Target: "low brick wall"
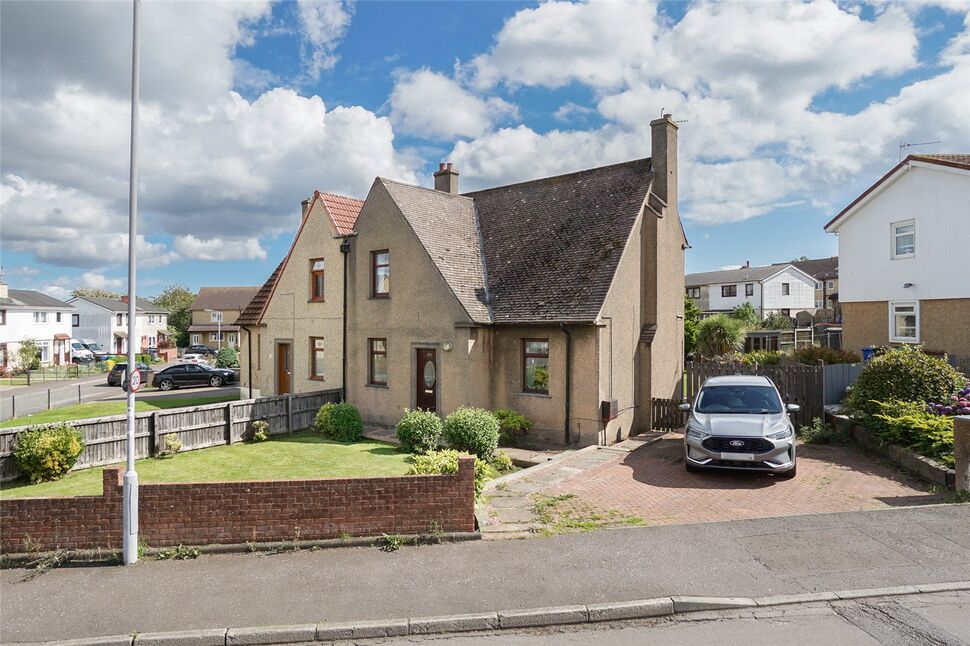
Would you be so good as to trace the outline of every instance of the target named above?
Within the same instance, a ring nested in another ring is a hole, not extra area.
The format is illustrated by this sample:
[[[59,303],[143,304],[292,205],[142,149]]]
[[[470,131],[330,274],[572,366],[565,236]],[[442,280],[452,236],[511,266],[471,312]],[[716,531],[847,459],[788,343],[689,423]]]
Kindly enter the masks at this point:
[[[381,477],[374,478],[162,484],[144,484],[139,487],[139,538],[152,547],[325,539],[344,535],[419,534],[435,530],[445,532],[474,532],[474,458],[461,458],[457,475]],[[103,495],[66,498],[7,499],[0,501],[0,552],[7,553],[56,549],[119,548],[122,540],[122,467],[110,467],[103,470]]]

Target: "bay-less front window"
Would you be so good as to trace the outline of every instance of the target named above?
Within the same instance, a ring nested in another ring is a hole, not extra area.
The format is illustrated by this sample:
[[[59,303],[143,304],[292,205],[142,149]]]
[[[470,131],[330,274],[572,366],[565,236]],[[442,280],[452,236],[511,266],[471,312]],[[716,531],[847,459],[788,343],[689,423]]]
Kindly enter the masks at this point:
[[[749,283],[745,284],[745,295],[748,296],[753,296],[754,294],[754,284],[752,283]]]
[[[531,393],[548,394],[549,390],[549,343],[547,339],[523,339],[523,391]]]
[[[377,298],[385,298],[389,296],[389,250],[371,251],[372,267],[372,297]]]
[[[324,380],[325,373],[324,370],[324,339],[319,337],[310,337],[310,378],[316,380]]]
[[[34,312],[33,319],[34,323],[47,323],[47,312]]]
[[[737,285],[721,285],[721,291],[722,297],[737,297]]]
[[[781,287],[782,295],[790,295],[790,283],[781,283]]]
[[[387,354],[386,339],[380,338],[372,338],[368,340],[369,366],[369,384],[374,385],[387,385]]]
[[[907,258],[915,255],[915,220],[909,220],[892,224],[893,250],[893,258]]]
[[[310,261],[310,301],[320,302],[324,301],[325,273],[325,263],[324,259],[315,259]]]
[[[891,302],[890,307],[890,319],[889,323],[890,329],[890,340],[897,342],[919,342],[919,310],[917,302]]]

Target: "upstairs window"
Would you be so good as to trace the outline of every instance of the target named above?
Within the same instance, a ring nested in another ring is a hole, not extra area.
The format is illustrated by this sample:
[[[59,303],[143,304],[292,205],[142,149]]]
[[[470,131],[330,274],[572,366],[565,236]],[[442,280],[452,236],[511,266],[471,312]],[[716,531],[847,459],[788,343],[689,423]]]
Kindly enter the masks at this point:
[[[919,339],[919,311],[918,302],[891,302],[889,308],[889,335],[891,341],[905,343],[916,343]]]
[[[210,319],[212,323],[221,323],[223,320],[223,313],[220,311],[211,311],[210,314]]]
[[[549,394],[549,344],[548,339],[523,339],[523,391],[528,393]]]
[[[57,312],[55,316],[56,322],[58,323],[62,322],[62,314],[61,312]]]
[[[746,284],[745,285],[745,296],[753,296],[754,294],[754,284],[752,283],[748,283]]]
[[[118,325],[122,325],[123,321],[123,315],[119,313],[119,314],[116,315],[116,324]]]
[[[724,298],[737,296],[737,285],[721,285],[721,294]]]
[[[389,295],[389,250],[380,250],[371,252],[372,268],[372,297],[377,298],[387,298]]]
[[[699,299],[701,290],[700,287],[688,287],[686,290],[687,296],[693,299]]]
[[[33,312],[33,319],[34,323],[47,323],[47,312]]]
[[[906,220],[908,221],[892,223],[893,251],[893,258],[907,258],[915,256],[915,220]]]
[[[782,295],[790,295],[790,283],[781,283],[781,291]]]
[[[834,287],[834,280],[831,280],[827,281],[827,289],[833,289]]]
[[[310,261],[310,301],[316,302],[320,302],[324,301],[325,288],[325,263],[324,259],[314,259]]]

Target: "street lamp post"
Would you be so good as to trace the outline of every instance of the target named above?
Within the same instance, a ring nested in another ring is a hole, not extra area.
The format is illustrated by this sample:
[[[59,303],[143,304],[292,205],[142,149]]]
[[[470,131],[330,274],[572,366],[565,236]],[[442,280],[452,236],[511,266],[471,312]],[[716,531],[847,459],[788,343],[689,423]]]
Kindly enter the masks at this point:
[[[126,469],[123,487],[123,560],[126,565],[136,562],[138,558],[138,479],[134,463],[135,441],[135,393],[131,385],[131,376],[137,369],[134,343],[136,331],[136,262],[137,240],[137,150],[139,90],[139,30],[138,17],[140,0],[133,0],[132,63],[131,97],[130,156],[128,257],[128,336],[127,369],[125,377],[128,381],[127,394],[127,434]]]
[[[207,308],[203,311],[210,313],[210,319],[215,318],[217,325],[217,329],[218,345],[217,349],[221,351],[222,342],[221,327],[221,323],[223,319],[222,311],[220,311]],[[212,317],[211,314],[218,314],[218,317]]]

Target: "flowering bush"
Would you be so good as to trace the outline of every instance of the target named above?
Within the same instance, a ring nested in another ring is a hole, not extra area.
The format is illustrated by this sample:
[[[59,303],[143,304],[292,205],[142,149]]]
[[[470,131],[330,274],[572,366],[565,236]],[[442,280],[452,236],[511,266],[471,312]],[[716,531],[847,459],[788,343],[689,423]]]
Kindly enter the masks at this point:
[[[928,402],[939,402],[947,400],[952,393],[966,383],[966,378],[942,359],[924,354],[918,346],[904,346],[888,350],[866,363],[858,377],[849,396],[845,401],[846,408],[857,416],[872,415],[880,410],[875,402],[886,402],[893,400],[918,403],[921,409],[925,408]]]
[[[961,390],[955,394],[951,395],[947,401],[942,403],[928,402],[926,410],[930,413],[946,416],[953,415],[970,415],[970,381],[968,381]]]

